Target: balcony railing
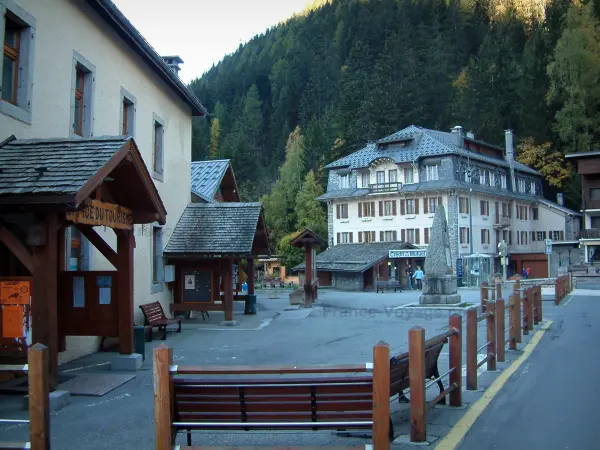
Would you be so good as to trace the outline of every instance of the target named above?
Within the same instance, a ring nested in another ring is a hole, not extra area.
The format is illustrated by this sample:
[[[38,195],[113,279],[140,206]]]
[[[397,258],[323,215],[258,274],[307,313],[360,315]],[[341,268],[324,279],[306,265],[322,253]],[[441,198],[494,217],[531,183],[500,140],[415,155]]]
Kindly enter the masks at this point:
[[[511,224],[511,217],[500,216],[496,218],[495,217],[494,228],[505,228],[510,226]]]
[[[593,229],[587,229],[581,230],[579,238],[582,239],[600,239],[600,229],[596,228],[591,228]]]
[[[391,182],[387,183],[370,184],[369,189],[370,193],[381,193],[396,192],[400,191],[402,187],[402,183],[398,182]]]

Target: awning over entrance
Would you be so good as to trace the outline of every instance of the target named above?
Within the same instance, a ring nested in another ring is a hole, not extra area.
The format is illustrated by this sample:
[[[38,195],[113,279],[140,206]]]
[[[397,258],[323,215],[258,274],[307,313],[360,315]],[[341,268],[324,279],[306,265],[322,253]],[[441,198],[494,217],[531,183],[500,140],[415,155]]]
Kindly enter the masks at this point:
[[[17,350],[22,350],[23,344],[40,343],[49,347],[50,385],[56,387],[58,380],[58,352],[65,349],[65,337],[69,335],[114,336],[119,338],[119,353],[130,354],[133,350],[133,257],[135,245],[133,224],[166,223],[166,210],[133,138],[124,136],[90,138],[17,140],[9,138],[0,145],[0,281],[30,283],[30,296],[18,305],[2,304],[2,316],[7,310],[14,317],[17,306],[22,313],[31,342],[13,334],[0,337],[0,348],[18,342]],[[65,229],[74,225],[114,267],[115,271],[91,272],[65,271]],[[113,228],[116,236],[116,251],[92,228],[99,225]]]

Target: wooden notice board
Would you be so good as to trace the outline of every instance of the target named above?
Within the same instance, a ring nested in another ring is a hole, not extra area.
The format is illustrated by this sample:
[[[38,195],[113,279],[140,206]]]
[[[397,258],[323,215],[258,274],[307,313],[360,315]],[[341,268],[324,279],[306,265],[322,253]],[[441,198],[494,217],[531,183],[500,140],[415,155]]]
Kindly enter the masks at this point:
[[[182,288],[183,292],[183,302],[201,302],[212,303],[212,293],[211,284],[212,273],[210,270],[194,269],[183,269],[183,284]]]
[[[96,226],[103,225],[115,229],[120,229],[131,230],[133,227],[133,218],[132,211],[128,209],[115,204],[106,203],[96,200],[92,200],[90,204],[86,205],[82,210],[66,213],[66,219],[74,223],[78,223]]]

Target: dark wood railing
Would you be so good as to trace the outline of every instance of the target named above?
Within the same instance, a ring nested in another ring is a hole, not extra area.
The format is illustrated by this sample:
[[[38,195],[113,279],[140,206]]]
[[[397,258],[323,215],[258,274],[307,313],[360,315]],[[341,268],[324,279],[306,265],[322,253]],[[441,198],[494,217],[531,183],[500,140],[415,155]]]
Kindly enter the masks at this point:
[[[600,229],[596,228],[590,228],[592,229],[587,229],[581,230],[579,238],[582,239],[596,239],[600,238]]]
[[[398,182],[392,182],[388,183],[369,184],[369,189],[370,193],[377,193],[394,192],[399,192],[402,188],[402,183]]]

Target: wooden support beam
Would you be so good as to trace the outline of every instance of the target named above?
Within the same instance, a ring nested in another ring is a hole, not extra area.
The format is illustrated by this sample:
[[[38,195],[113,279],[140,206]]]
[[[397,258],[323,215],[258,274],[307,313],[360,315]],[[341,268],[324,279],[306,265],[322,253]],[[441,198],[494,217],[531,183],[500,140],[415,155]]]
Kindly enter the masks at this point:
[[[414,326],[409,331],[409,374],[410,396],[410,421],[411,425],[410,436],[410,442],[424,442],[426,439],[426,401],[425,378],[425,330],[419,326]]]
[[[232,266],[233,262],[230,258],[224,261],[224,270],[223,274],[224,290],[224,315],[225,321],[234,321],[233,308],[233,277],[232,279],[233,268]]]
[[[133,351],[133,334],[134,316],[133,311],[134,293],[133,280],[135,239],[132,231],[126,230],[119,230],[117,233],[117,258],[116,262],[117,276],[117,299],[118,303],[117,307],[118,315],[119,353],[124,354],[131,354]]]
[[[48,374],[49,352],[47,347],[38,343],[29,348],[28,365],[29,401],[30,439],[31,449],[36,450],[46,450],[50,449],[50,424],[49,391]]]
[[[255,261],[253,257],[249,257],[247,260],[248,292],[249,295],[254,295],[255,293]]]
[[[107,242],[94,230],[92,226],[83,225],[79,224],[75,224],[76,227],[108,261],[116,268],[118,267],[118,258],[117,254]]]
[[[462,317],[458,314],[454,314],[449,317],[449,328],[457,330],[457,333],[449,337],[449,371],[454,367],[454,371],[449,374],[449,383],[458,386],[450,393],[449,398],[450,406],[461,406],[462,402],[462,341],[463,337],[462,328]]]
[[[57,231],[57,252],[58,250],[57,274],[60,278],[61,273],[67,269],[67,265],[66,260],[67,257],[66,252],[66,224],[63,220]],[[58,345],[58,351],[62,352],[66,351],[66,337],[59,328]]]
[[[305,300],[305,307],[310,308],[312,307],[314,292],[312,284],[312,277],[313,273],[312,268],[312,250],[309,245],[305,245],[305,280],[304,284]]]
[[[46,216],[45,231],[45,245],[33,247],[34,267],[32,289],[33,294],[32,301],[32,338],[33,342],[42,344],[48,347],[49,355],[49,387],[53,392],[58,384],[58,349],[59,345],[58,332],[58,254],[57,241],[58,229],[57,225],[58,221],[56,214],[50,214]]]
[[[467,390],[477,390],[477,311],[475,307],[472,307],[467,310],[466,341],[467,350],[466,355],[467,360],[466,365]]]
[[[390,392],[390,349],[387,343],[381,341],[373,347],[373,445],[375,449],[389,450],[390,446],[390,404],[389,400]]]
[[[540,322],[543,320],[543,309],[542,290],[541,285],[539,285],[535,288],[537,289],[538,307],[538,318]]]
[[[17,236],[16,236],[2,224],[0,222],[0,242],[3,242],[10,251],[15,255],[31,274],[33,274],[35,265],[34,258],[32,254]]]
[[[171,426],[172,422],[172,411],[170,371],[172,353],[166,345],[160,344],[154,351],[153,371],[154,385],[154,410],[155,420],[156,450],[171,450],[175,441]]]

